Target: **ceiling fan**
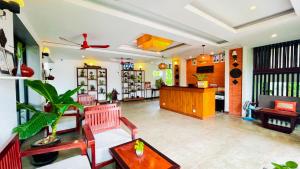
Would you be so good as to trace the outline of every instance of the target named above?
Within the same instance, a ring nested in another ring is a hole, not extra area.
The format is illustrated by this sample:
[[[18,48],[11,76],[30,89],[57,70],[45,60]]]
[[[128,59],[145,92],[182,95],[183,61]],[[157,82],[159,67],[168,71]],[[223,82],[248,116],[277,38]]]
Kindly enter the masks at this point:
[[[79,43],[74,42],[63,37],[59,37],[59,39],[65,41],[76,45],[82,48],[79,49],[84,50],[90,48],[107,48],[111,46],[109,45],[89,45],[87,39],[88,35],[87,33],[83,33],[82,35],[84,40],[83,41],[81,44]]]

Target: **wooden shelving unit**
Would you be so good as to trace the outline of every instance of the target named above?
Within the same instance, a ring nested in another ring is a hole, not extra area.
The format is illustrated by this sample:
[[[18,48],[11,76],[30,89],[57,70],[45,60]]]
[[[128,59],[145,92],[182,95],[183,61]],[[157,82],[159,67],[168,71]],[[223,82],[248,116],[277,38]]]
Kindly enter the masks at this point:
[[[145,90],[144,86],[145,80],[145,71],[143,70],[122,70],[121,74],[122,86],[122,100],[124,101],[128,101],[143,100],[145,97]]]
[[[81,90],[77,93],[79,94],[77,95],[84,94],[94,95],[96,99],[100,101],[103,100],[107,100],[107,70],[106,68],[102,68],[90,67],[82,68],[78,67],[76,71],[77,71],[77,86],[82,86]]]

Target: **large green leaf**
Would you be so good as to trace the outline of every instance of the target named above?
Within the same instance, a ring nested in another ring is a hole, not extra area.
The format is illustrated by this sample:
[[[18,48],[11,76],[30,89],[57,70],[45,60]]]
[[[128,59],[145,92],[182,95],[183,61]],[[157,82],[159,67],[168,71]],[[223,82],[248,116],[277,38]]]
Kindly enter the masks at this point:
[[[43,83],[43,82],[39,80],[35,80],[31,81],[32,80],[26,80],[26,85],[38,93],[42,96],[44,97],[51,102],[56,103],[58,100],[58,95],[56,89],[51,85],[47,83]]]
[[[38,112],[40,113],[35,113],[29,121],[13,129],[13,132],[15,132],[19,134],[20,139],[26,139],[32,136],[33,136],[43,129],[45,127],[50,125],[58,118],[57,114],[52,113]]]
[[[298,166],[299,165],[295,162],[293,161],[289,161],[285,163],[286,166],[292,169],[296,169]]]
[[[73,90],[69,90],[63,94],[59,96],[59,100],[58,103],[60,103],[65,101],[65,99],[68,99],[75,94],[80,90],[81,86],[78,87]]]
[[[23,109],[29,110],[30,112],[37,113],[41,111],[37,110],[36,110],[34,106],[30,105],[29,105],[22,103],[17,102],[17,108],[18,110]]]

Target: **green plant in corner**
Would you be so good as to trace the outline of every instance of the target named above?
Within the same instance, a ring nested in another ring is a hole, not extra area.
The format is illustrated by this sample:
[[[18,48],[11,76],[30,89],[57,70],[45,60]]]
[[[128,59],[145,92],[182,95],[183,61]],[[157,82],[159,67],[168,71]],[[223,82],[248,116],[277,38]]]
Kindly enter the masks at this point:
[[[298,164],[296,162],[292,161],[289,161],[284,164],[280,164],[274,163],[271,164],[276,168],[273,169],[297,169],[298,168]]]
[[[207,79],[207,75],[206,74],[202,74],[196,73],[192,75],[197,78],[197,81],[203,81],[206,77]]]
[[[107,97],[108,101],[110,101],[111,103],[113,95],[112,92],[108,92],[110,93],[107,93]]]
[[[52,127],[52,134],[43,140],[47,140],[47,142],[51,142],[56,139],[56,135],[57,127],[59,121],[64,114],[65,111],[71,106],[78,107],[81,111],[83,108],[83,106],[73,100],[71,96],[78,92],[82,86],[76,88],[72,90],[69,90],[63,94],[58,95],[57,91],[55,87],[45,82],[44,84],[41,80],[25,80],[25,84],[40,95],[44,97],[50,107],[50,112],[46,112],[35,109],[32,105],[28,105],[23,103],[17,103],[17,109],[26,109],[33,113],[32,117],[29,121],[14,128],[13,131],[19,134],[20,139],[26,139],[33,136],[39,132],[39,131],[48,126]]]

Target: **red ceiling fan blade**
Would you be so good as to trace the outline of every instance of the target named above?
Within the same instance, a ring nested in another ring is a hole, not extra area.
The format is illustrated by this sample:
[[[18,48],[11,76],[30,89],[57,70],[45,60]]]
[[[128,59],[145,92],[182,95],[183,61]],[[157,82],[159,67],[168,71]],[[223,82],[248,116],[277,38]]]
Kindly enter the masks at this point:
[[[109,48],[111,46],[109,45],[91,45],[88,47],[95,48]]]

